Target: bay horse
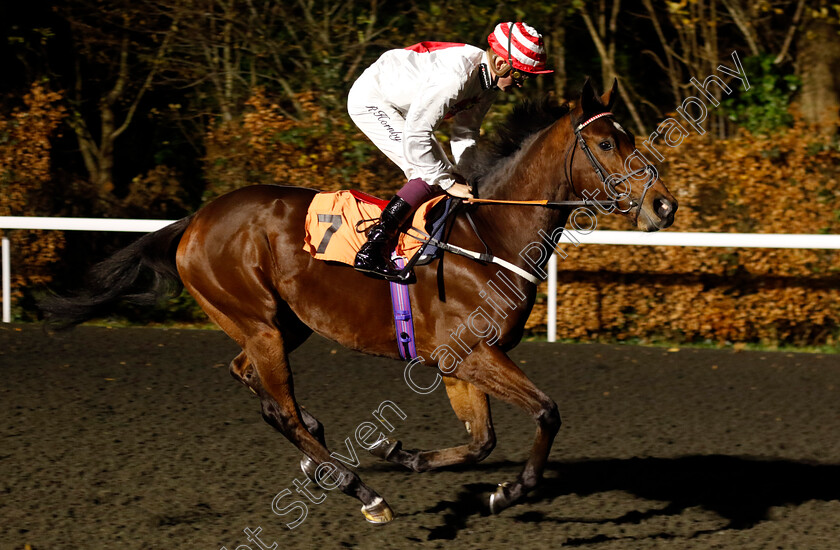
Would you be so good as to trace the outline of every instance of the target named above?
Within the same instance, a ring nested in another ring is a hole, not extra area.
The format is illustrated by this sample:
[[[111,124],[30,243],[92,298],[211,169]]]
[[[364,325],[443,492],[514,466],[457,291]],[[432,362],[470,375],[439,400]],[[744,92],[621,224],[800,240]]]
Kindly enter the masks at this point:
[[[324,464],[329,478],[345,493],[361,500],[364,517],[372,523],[386,523],[394,517],[389,505],[342,462],[332,462],[321,423],[296,402],[288,354],[315,332],[353,350],[399,359],[387,281],[372,279],[346,266],[315,260],[303,247],[305,213],[317,190],[283,186],[251,186],[221,196],[192,215],[144,237],[93,268],[90,289],[71,297],[54,297],[41,305],[49,320],[62,320],[69,326],[99,315],[120,300],[149,304],[169,290],[166,285],[182,283],[210,318],[243,349],[230,365],[231,374],[260,397],[262,417],[304,453],[305,472]],[[671,226],[678,203],[657,176],[642,184],[635,178],[622,178],[626,190],[619,194],[605,174],[622,174],[635,149],[633,136],[611,117],[616,86],[599,97],[587,80],[576,106],[555,108],[553,113],[531,109],[518,110],[491,154],[486,154],[470,176],[482,198],[503,202],[470,206],[472,222],[459,213],[452,222],[447,242],[473,251],[486,245],[494,254],[527,271],[531,267],[520,254],[540,231],[550,234],[566,225],[572,208],[564,200],[598,197],[608,187],[618,212],[644,231],[654,231]],[[561,421],[556,403],[538,388],[506,354],[519,343],[538,289],[535,282],[510,274],[523,303],[494,318],[500,330],[493,342],[464,330],[458,342],[467,352],[456,369],[444,369],[432,358],[437,347],[450,343],[452,330],[464,322],[482,304],[477,288],[497,275],[498,267],[451,254],[416,269],[416,283],[410,286],[417,350],[429,367],[437,367],[454,411],[471,436],[469,444],[434,450],[404,450],[399,442],[387,439],[372,451],[376,455],[419,472],[484,460],[496,444],[490,413],[489,395],[524,410],[536,423],[535,440],[522,472],[513,482],[501,484],[489,498],[490,512],[498,513],[523,498],[540,480]],[[508,204],[523,199],[549,201],[542,205]]]

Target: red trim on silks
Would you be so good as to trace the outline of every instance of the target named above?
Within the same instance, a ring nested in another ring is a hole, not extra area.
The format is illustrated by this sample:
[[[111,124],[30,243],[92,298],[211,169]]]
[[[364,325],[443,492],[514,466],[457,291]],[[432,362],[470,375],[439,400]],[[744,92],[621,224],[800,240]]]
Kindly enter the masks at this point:
[[[349,190],[352,196],[361,202],[374,205],[378,207],[382,210],[386,207],[389,202],[388,200],[381,199],[372,195],[360,191],[354,190]]]
[[[463,43],[440,42],[424,41],[405,48],[404,49],[420,53],[429,53],[438,50],[455,47],[462,47],[466,45]]]

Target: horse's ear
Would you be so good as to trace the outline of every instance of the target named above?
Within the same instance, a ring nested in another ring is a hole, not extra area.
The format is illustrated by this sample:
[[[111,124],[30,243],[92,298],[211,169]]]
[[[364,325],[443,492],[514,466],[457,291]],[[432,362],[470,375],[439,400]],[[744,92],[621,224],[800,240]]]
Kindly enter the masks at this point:
[[[615,77],[611,89],[603,94],[600,99],[602,104],[606,107],[607,111],[611,111],[614,104],[618,96],[618,85],[617,80]]]
[[[589,77],[588,76],[582,88],[580,102],[583,114],[585,116],[598,113],[603,111],[603,106],[595,92]]]

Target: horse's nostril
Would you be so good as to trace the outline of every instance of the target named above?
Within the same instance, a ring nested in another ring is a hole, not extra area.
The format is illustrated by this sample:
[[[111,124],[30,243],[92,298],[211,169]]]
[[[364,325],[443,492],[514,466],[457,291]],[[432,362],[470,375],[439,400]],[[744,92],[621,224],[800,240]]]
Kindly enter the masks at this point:
[[[654,206],[654,210],[660,218],[667,218],[673,211],[673,206],[668,200],[661,198],[655,198],[653,206]]]

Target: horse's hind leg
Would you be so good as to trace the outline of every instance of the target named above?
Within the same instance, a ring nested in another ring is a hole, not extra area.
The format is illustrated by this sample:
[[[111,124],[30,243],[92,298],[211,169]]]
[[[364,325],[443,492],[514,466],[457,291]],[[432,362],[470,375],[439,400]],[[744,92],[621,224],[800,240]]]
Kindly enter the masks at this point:
[[[252,364],[248,358],[246,353],[242,350],[231,362],[229,368],[231,375],[247,387],[255,394],[257,394],[257,386],[259,386],[259,379],[255,376],[255,372]],[[326,446],[324,430],[324,426],[311,414],[301,404],[300,411],[302,420],[308,431],[317,438],[322,445]]]
[[[383,499],[363,483],[356,474],[339,461],[333,461],[326,446],[307,429],[300,410],[294,398],[293,382],[282,337],[275,327],[265,326],[253,332],[246,342],[245,352],[253,363],[259,384],[255,384],[255,391],[260,398],[263,418],[272,426],[279,431],[319,466],[329,463],[328,472],[321,481],[329,479],[338,481],[329,484],[364,502],[362,511],[368,521],[375,523],[384,523],[393,519],[393,513]]]
[[[384,523],[393,519],[393,513],[383,499],[367,486],[343,462],[333,461],[326,446],[307,430],[294,396],[293,382],[287,355],[312,333],[280,298],[267,273],[271,272],[275,259],[270,248],[262,245],[265,235],[249,234],[245,228],[232,236],[225,233],[214,235],[201,234],[209,230],[199,222],[192,225],[180,242],[177,256],[179,274],[185,286],[208,316],[239,344],[245,355],[234,360],[234,367],[247,367],[249,360],[253,367],[251,386],[260,399],[263,418],[316,463],[324,475],[320,485],[327,489],[339,488],[346,494],[356,497],[363,503],[362,510],[367,520],[376,523]],[[249,244],[233,260],[225,255],[234,243],[244,242]]]
[[[263,419],[271,426],[281,433],[304,453],[304,458],[301,462],[301,469],[311,480],[316,482],[315,473],[319,465],[328,462],[332,465],[333,472],[323,476],[321,482],[327,479],[331,488],[338,486],[344,493],[357,498],[366,504],[361,509],[367,519],[373,523],[385,523],[393,519],[393,514],[385,501],[363,483],[358,476],[339,461],[334,461],[330,459],[324,438],[324,426],[309,412],[294,401],[292,377],[288,369],[288,360],[284,353],[283,369],[271,368],[268,377],[281,385],[280,393],[285,396],[286,407],[282,407],[279,402],[265,386],[260,375],[244,350],[230,362],[231,375],[244,384],[260,398]],[[283,385],[282,379],[284,375],[277,377],[272,376],[277,370],[286,372],[288,383]],[[295,435],[305,441],[314,438],[319,445],[300,443],[294,439]],[[324,453],[318,453],[318,446],[323,449]]]
[[[332,461],[322,435],[320,439],[311,433],[302,418],[310,414],[301,411],[294,398],[292,375],[288,363],[288,352],[306,339],[312,331],[296,330],[296,323],[289,323],[292,348],[288,348],[279,330],[272,324],[235,322],[230,314],[223,313],[185,280],[190,291],[210,318],[243,347],[243,351],[233,359],[230,365],[230,371],[233,376],[252,390],[260,398],[263,419],[279,431],[318,466],[327,463],[331,464],[332,472],[323,476],[322,482],[329,480],[330,489],[337,487],[344,493],[363,501],[362,511],[368,521],[375,523],[385,523],[393,519],[393,513],[385,501],[362,482],[356,474],[339,461]],[[336,485],[332,480],[339,480]]]
[[[371,451],[374,455],[402,465],[415,471],[420,472],[454,465],[476,463],[487,457],[495,446],[496,440],[487,395],[469,383],[446,375],[443,379],[453,409],[458,418],[462,421],[471,437],[470,443],[455,447],[429,451],[403,450],[399,441],[389,438]]]
[[[244,351],[239,354],[231,361],[229,369],[232,376],[247,387],[256,395],[263,389],[251,363]],[[326,447],[324,427],[314,416],[307,411],[305,407],[300,406],[299,409],[302,420],[306,428],[322,445]],[[317,483],[315,475],[317,470],[318,464],[305,454],[300,464],[302,470],[310,480]],[[330,479],[337,479],[334,475]]]

